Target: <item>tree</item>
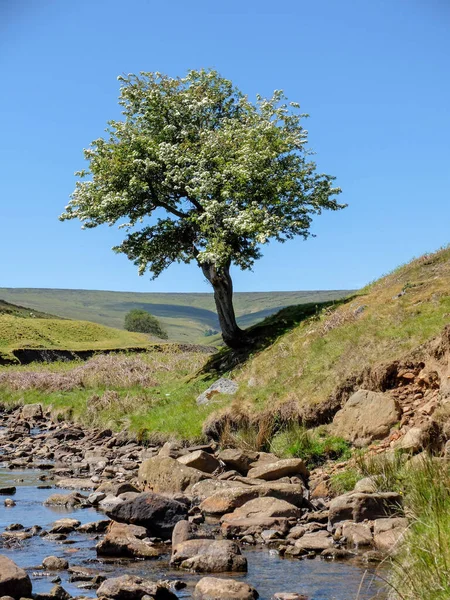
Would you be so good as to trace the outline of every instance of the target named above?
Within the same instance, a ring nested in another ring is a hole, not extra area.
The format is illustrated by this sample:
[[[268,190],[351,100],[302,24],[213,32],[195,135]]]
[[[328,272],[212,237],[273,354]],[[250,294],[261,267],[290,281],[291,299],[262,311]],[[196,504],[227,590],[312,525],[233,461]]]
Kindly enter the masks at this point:
[[[163,339],[168,339],[168,334],[161,326],[158,320],[151,314],[147,311],[142,309],[131,309],[126,315],[124,321],[124,326],[127,331],[147,333],[151,334]]]
[[[337,210],[345,207],[333,199],[341,190],[332,185],[334,177],[317,172],[306,145],[308,132],[302,126],[304,116],[297,103],[288,102],[282,91],[276,91],[269,100],[258,95],[254,104],[239,90],[213,70],[191,70],[183,78],[174,78],[158,73],[144,73],[118,77],[121,83],[119,103],[123,108],[123,119],[109,122],[106,138],[95,139],[84,153],[90,168],[75,173],[80,178],[61,220],[79,218],[86,229],[105,223],[127,228],[127,234],[121,244],[112,249],[124,254],[138,266],[141,275],[148,269],[155,278],[174,262],[196,262],[212,286],[223,337],[227,346],[238,347],[245,342],[245,336],[237,325],[232,300],[231,264],[249,270],[261,255],[261,247],[272,239],[283,242],[296,236],[309,237],[312,217],[324,209]]]

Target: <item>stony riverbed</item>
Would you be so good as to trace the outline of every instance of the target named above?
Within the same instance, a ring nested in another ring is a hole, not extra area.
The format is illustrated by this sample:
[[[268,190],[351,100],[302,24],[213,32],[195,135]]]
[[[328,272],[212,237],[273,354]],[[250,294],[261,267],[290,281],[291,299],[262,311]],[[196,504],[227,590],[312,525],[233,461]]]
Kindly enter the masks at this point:
[[[391,513],[394,498],[363,491],[340,499],[309,498],[309,474],[299,458],[283,461],[272,455],[232,450],[218,451],[214,443],[198,447],[184,448],[177,444],[146,447],[124,434],[114,434],[108,430],[85,431],[69,423],[55,423],[36,405],[3,412],[0,419],[0,553],[24,569],[32,582],[32,593],[40,600],[65,600],[70,597],[101,597],[111,600],[139,598],[192,598],[263,598],[307,598],[311,600],[362,600],[386,597],[380,574],[380,542],[404,525],[400,516]],[[0,572],[0,597],[3,592]]]

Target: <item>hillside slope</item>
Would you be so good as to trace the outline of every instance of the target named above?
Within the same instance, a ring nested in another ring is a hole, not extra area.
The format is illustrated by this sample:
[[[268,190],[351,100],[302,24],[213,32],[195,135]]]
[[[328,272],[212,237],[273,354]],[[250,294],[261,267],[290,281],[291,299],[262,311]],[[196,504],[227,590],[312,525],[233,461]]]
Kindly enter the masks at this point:
[[[148,310],[159,319],[168,332],[170,339],[187,342],[209,343],[210,339],[204,334],[210,330],[218,330],[219,326],[213,296],[209,293],[144,293],[78,290],[39,289],[29,288],[0,288],[0,297],[9,302],[25,305],[35,310],[48,312],[70,319],[87,320],[112,327],[123,328],[125,314],[130,310],[136,308]],[[233,296],[239,324],[243,327],[248,327],[286,306],[294,304],[315,303],[338,299],[348,295],[348,290],[326,291],[237,293]]]
[[[400,359],[407,353],[440,333],[450,321],[450,247],[429,255],[425,255],[398,269],[363,289],[336,307],[327,307],[314,316],[308,316],[290,331],[278,338],[276,342],[255,354],[241,366],[235,368],[232,376],[240,382],[240,389],[233,401],[233,407],[240,412],[247,408],[250,412],[274,411],[279,410],[293,416],[327,400],[345,380],[377,364]],[[278,315],[271,318],[274,324],[283,319],[283,311]],[[226,365],[226,352],[221,362]]]

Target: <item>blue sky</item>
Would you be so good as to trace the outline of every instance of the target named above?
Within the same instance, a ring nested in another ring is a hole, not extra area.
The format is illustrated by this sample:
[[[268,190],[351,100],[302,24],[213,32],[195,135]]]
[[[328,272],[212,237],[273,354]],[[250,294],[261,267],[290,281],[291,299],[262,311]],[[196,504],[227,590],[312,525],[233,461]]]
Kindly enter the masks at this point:
[[[346,210],[317,217],[313,225],[314,239],[267,246],[253,273],[233,271],[236,291],[355,288],[361,286],[411,258],[449,243],[450,135],[450,4],[445,0],[286,0],[282,2],[230,0],[220,3],[209,0],[121,0],[0,0],[0,66],[2,72],[0,158],[0,251],[3,258],[0,287],[46,287],[154,291],[208,291],[208,287],[197,266],[174,265],[156,281],[138,276],[135,266],[109,249],[120,240],[120,231],[105,227],[83,232],[78,223],[57,221],[75,184],[74,171],[83,167],[82,149],[103,132],[107,120],[119,117],[117,74],[157,70],[173,76],[184,74],[189,68],[214,67],[252,97],[281,88],[311,116],[307,124],[319,169],[335,175],[344,192],[339,199],[350,204]]]

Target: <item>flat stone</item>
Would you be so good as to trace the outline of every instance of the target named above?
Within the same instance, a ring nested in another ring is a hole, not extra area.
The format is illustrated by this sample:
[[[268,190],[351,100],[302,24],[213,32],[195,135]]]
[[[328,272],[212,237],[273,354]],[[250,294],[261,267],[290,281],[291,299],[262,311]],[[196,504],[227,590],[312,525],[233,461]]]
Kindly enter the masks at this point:
[[[225,579],[221,579],[212,577],[203,577],[197,584],[194,591],[194,598],[201,600],[256,600],[259,596],[258,592],[250,585],[244,582],[236,581],[229,578]]]
[[[200,471],[211,474],[219,468],[220,468],[220,463],[215,457],[208,453],[202,450],[198,450],[182,456],[177,459],[181,464],[197,469]]]
[[[241,572],[247,570],[247,560],[242,555],[239,547],[235,542],[226,540],[190,539],[177,545],[173,550],[170,565],[183,569],[196,572],[225,572],[232,571]]]
[[[177,600],[177,596],[173,593],[164,584],[156,583],[138,576],[132,575],[122,575],[124,576],[108,579],[101,584],[97,591],[98,598],[105,598],[109,600],[139,600],[144,598],[154,600]]]
[[[209,475],[203,472],[184,465],[172,458],[158,456],[145,460],[141,465],[138,472],[138,479],[141,486],[147,491],[152,491],[158,493],[166,493],[189,492],[192,486],[200,481],[209,477]]]
[[[293,459],[283,459],[273,463],[262,464],[261,466],[250,469],[247,474],[247,477],[255,479],[262,479],[268,481],[276,480],[286,476],[297,476],[305,478],[308,477],[309,473],[303,460],[301,459],[291,458]]]

